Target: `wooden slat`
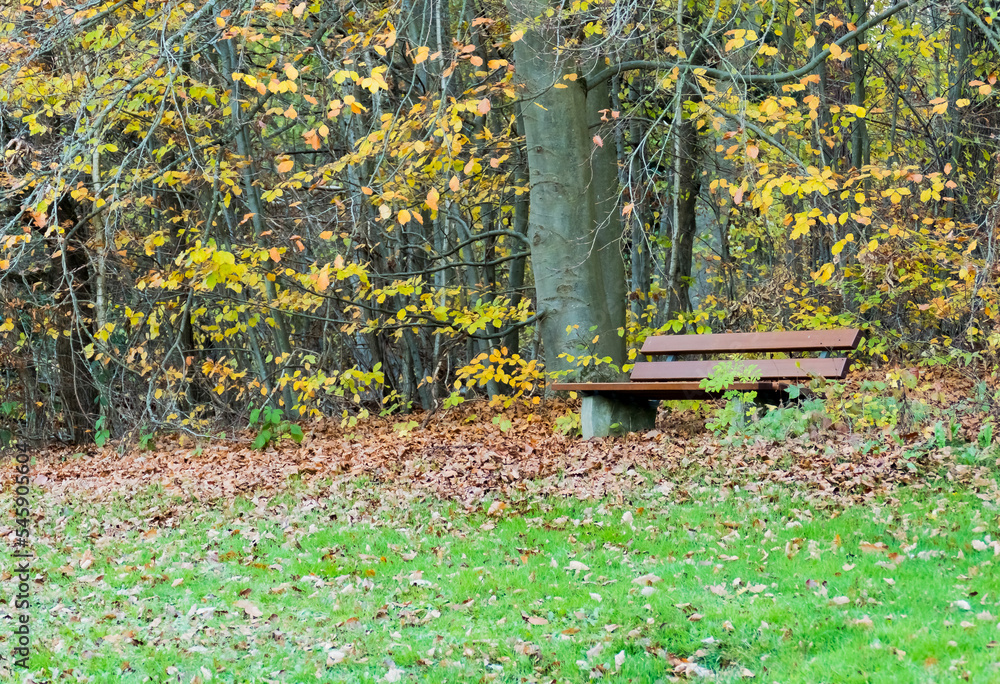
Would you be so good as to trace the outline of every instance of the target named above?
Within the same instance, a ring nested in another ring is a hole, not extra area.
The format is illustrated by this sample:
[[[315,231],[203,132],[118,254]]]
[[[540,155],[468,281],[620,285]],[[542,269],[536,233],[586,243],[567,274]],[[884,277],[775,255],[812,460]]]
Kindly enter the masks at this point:
[[[846,374],[848,360],[844,358],[806,358],[802,359],[762,359],[735,361],[740,367],[756,366],[761,380],[794,380],[807,379],[814,375],[829,378],[843,378]],[[630,376],[631,381],[677,381],[700,380],[710,376],[717,365],[724,362],[714,360],[702,361],[645,362],[635,364]]]
[[[646,339],[640,353],[648,355],[673,354],[780,352],[785,353],[856,349],[861,339],[861,331],[852,329],[752,333],[725,333],[721,334],[652,336]]]
[[[632,398],[670,400],[701,400],[720,397],[724,392],[708,392],[700,387],[698,382],[629,382],[627,383],[557,383],[552,385],[552,389],[559,391],[574,391],[583,394],[598,394],[612,396],[619,395],[625,398]],[[759,382],[757,383],[737,383],[726,389],[776,393],[784,389],[788,384],[771,382]]]

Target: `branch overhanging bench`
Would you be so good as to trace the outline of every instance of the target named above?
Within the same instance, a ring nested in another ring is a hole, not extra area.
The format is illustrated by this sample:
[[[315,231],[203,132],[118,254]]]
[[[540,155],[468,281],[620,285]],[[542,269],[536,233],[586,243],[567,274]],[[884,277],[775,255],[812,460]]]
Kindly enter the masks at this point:
[[[763,401],[772,401],[781,396],[789,385],[815,377],[841,379],[846,376],[848,365],[847,357],[829,358],[830,352],[855,350],[861,339],[861,331],[853,329],[808,331],[655,336],[647,338],[639,353],[648,356],[666,356],[667,360],[639,362],[632,369],[629,382],[586,383],[573,382],[555,383],[551,388],[558,391],[573,391],[583,394],[581,417],[583,438],[607,436],[615,423],[621,431],[652,429],[659,400],[698,400],[718,397],[726,390],[755,391]],[[674,357],[689,355],[746,354],[798,354],[820,352],[820,357],[749,359],[736,361],[740,367],[756,366],[760,374],[760,381],[733,383],[719,393],[700,388],[700,381],[711,375],[714,368],[724,360],[676,361]]]

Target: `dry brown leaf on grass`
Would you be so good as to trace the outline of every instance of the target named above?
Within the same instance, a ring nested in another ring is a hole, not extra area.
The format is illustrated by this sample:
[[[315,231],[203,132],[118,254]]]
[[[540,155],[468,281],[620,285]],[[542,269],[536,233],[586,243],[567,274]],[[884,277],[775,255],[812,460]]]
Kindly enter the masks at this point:
[[[248,600],[243,599],[235,602],[234,606],[242,609],[247,616],[253,619],[262,617],[263,613],[259,608]]]

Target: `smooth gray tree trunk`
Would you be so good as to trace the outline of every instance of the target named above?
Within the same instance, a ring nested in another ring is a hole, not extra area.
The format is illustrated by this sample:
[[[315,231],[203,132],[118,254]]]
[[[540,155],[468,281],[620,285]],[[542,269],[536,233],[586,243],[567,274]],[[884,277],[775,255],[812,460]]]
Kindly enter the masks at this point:
[[[606,245],[599,231],[591,164],[595,144],[589,135],[587,97],[581,82],[563,80],[565,74],[580,73],[579,66],[557,52],[558,30],[555,20],[534,21],[551,6],[544,0],[508,0],[512,26],[524,29],[523,39],[515,43],[517,74],[525,100],[523,111],[530,185],[529,235],[538,311],[543,314],[540,324],[547,371],[569,370],[577,366],[559,354],[580,355],[581,347],[601,357],[609,356],[620,365],[625,346],[617,331],[620,314],[610,315],[604,277],[605,261],[602,257],[615,251],[598,248]],[[553,88],[556,83],[570,87]],[[624,296],[618,307],[624,308]]]

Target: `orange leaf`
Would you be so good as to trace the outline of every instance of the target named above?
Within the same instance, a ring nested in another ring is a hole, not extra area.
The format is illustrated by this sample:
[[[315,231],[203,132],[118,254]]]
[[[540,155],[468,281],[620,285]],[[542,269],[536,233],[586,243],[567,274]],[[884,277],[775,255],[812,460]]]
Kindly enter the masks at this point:
[[[268,252],[271,259],[276,262],[280,262],[281,258],[280,251],[276,248],[272,247]]]
[[[410,221],[411,215],[409,211],[405,209],[399,211],[397,218],[399,223],[403,225],[407,224]]]
[[[456,192],[460,189],[460,182],[458,176],[453,176],[449,183],[449,187],[451,191]]]
[[[427,195],[426,202],[427,206],[431,209],[437,211],[438,209],[439,193],[435,188],[431,188]]]
[[[490,111],[491,107],[490,102],[488,98],[484,98],[479,101],[477,108],[477,112],[482,115],[486,114]]]
[[[747,156],[752,159],[757,159],[759,154],[759,148],[754,145],[749,145],[747,148]]]
[[[329,287],[330,281],[329,271],[331,266],[328,263],[320,272],[317,279],[317,287],[319,291],[325,291]]]
[[[594,135],[592,141],[599,147],[603,147],[603,141],[600,135]]]
[[[315,129],[311,129],[304,132],[302,136],[307,143],[315,150],[319,149],[321,144],[320,139]]]
[[[279,163],[277,167],[278,172],[283,173],[290,171],[294,166],[294,161],[286,158]]]

